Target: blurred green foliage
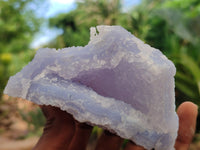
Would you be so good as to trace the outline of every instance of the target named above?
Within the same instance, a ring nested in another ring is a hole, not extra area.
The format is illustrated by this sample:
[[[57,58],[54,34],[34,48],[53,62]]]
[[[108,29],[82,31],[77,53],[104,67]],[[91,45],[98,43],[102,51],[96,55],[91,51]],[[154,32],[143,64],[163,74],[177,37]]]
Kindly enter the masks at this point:
[[[22,118],[22,119],[28,123],[28,129],[29,133],[25,136],[28,137],[34,135],[36,135],[41,136],[43,127],[45,123],[45,121],[46,121],[44,116],[40,108],[38,108],[36,109],[31,111],[27,113],[23,112],[25,111],[19,110],[19,111]]]
[[[10,75],[12,75],[21,69],[23,65],[27,64],[31,59],[34,55],[34,51],[30,50],[29,46],[33,38],[34,33],[36,33],[39,29],[42,20],[36,17],[34,12],[32,8],[30,6],[35,4],[37,0],[24,0],[20,1],[16,0],[1,0],[0,3],[0,98],[2,95],[2,93],[5,86]]]
[[[78,1],[77,4],[77,8],[74,10],[68,13],[64,14],[60,14],[57,16],[50,19],[49,23],[50,27],[55,27],[63,30],[63,34],[59,36],[54,40],[48,44],[48,46],[53,47],[60,48],[68,46],[82,46],[88,43],[89,39],[89,29],[91,26],[95,26],[100,24],[104,24],[111,25],[118,24],[122,25],[126,28],[128,28],[128,21],[129,21],[127,13],[123,13],[121,7],[122,7],[121,2],[120,0],[108,0],[110,1],[102,0],[86,0],[82,1]]]

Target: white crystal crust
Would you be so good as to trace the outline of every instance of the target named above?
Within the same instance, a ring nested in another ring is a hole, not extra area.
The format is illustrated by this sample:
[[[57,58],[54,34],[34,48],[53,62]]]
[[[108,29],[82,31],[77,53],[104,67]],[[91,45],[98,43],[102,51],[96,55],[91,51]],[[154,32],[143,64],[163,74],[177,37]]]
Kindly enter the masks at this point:
[[[173,150],[175,140],[177,135],[178,125],[178,118],[175,111],[174,81],[174,77],[176,70],[173,63],[169,60],[158,50],[147,45],[120,26],[98,26],[91,28],[91,33],[90,42],[85,47],[70,47],[59,50],[44,48],[38,50],[33,60],[19,72],[10,78],[6,87],[4,93],[14,97],[20,97],[41,105],[49,105],[56,106],[67,112],[72,114],[76,120],[94,125],[98,125],[115,133],[124,138],[129,139],[149,150],[153,148],[156,150]]]

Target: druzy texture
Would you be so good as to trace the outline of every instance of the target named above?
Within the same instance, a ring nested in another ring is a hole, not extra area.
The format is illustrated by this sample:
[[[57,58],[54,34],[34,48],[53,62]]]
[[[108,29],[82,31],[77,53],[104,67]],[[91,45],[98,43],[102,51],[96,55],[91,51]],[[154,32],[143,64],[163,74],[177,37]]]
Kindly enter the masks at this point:
[[[56,106],[72,114],[77,121],[86,122],[92,125],[97,125],[117,134],[123,138],[129,139],[149,150],[153,148],[157,150],[173,150],[178,128],[178,118],[175,111],[174,78],[176,70],[173,63],[169,60],[158,50],[147,45],[120,26],[99,26],[91,28],[91,36],[88,45],[81,47],[71,47],[58,50],[47,48],[43,48],[38,50],[33,60],[19,72],[10,78],[6,87],[4,93],[14,97],[20,97],[41,105],[49,105]]]

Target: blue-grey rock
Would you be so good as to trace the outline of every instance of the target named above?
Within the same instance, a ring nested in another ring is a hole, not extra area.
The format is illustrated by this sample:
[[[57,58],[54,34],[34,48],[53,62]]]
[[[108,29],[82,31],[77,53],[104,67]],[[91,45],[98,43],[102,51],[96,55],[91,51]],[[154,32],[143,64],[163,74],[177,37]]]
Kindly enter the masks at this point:
[[[149,150],[153,148],[156,150],[172,150],[177,136],[178,124],[178,118],[175,111],[174,78],[176,70],[173,63],[169,60],[158,50],[147,45],[120,26],[97,26],[97,28],[91,28],[91,35],[90,42],[85,47],[71,47],[58,50],[47,48],[43,48],[38,50],[33,60],[19,72],[10,78],[6,87],[4,93],[14,97],[20,97],[41,105],[49,105],[56,106],[72,114],[76,120],[94,125],[98,125],[115,133],[124,138],[129,139]]]

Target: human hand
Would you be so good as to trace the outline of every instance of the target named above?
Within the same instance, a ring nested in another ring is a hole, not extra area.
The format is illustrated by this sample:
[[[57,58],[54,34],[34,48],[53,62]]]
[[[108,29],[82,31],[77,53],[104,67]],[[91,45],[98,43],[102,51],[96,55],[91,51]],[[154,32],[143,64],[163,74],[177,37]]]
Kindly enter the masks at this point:
[[[92,130],[92,126],[90,126],[84,123],[80,123],[74,120],[72,116],[68,113],[59,109],[60,108],[49,106],[45,106],[41,106],[41,107],[44,114],[47,120],[45,125],[43,134],[33,150],[82,150],[86,149],[87,144]],[[177,111],[179,118],[179,127],[178,136],[175,145],[176,150],[186,150],[188,149],[194,135],[196,126],[197,110],[197,106],[190,102],[185,102],[180,105]],[[123,139],[116,135],[109,132],[109,131],[105,131],[100,138],[97,143],[96,150],[119,150],[122,143]],[[125,150],[145,150],[142,146],[138,146],[131,142],[126,145]]]

